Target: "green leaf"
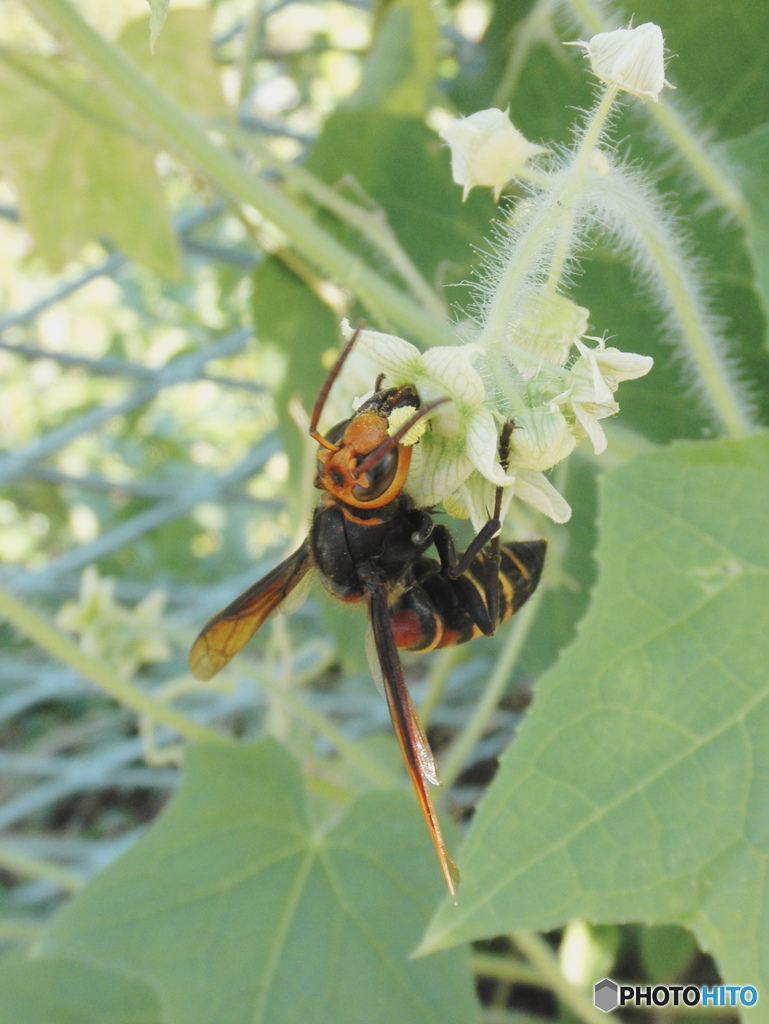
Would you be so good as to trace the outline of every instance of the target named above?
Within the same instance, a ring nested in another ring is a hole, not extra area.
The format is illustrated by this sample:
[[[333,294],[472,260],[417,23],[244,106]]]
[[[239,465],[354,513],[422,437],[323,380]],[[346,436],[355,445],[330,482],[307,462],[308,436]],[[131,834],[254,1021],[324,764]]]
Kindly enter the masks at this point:
[[[150,40],[150,51],[154,53],[157,40],[165,22],[168,12],[170,0],[148,0],[151,11],[149,20]]]
[[[596,573],[594,550],[596,542],[596,464],[576,456],[562,467],[568,471],[564,495],[574,511],[566,526],[548,530],[549,549],[547,563],[549,571],[558,563],[560,576],[544,595],[543,602],[521,654],[517,669],[523,675],[535,678],[548,668],[573,638],[578,623],[586,609]],[[504,626],[497,635],[503,644],[504,630],[514,626]]]
[[[448,266],[450,281],[457,281],[466,276],[474,256],[473,246],[482,246],[495,209],[491,199],[478,190],[462,205],[460,189],[452,183],[449,152],[438,137],[419,120],[363,111],[340,111],[330,117],[308,160],[308,168],[332,186],[350,176],[383,210],[398,240],[430,283],[444,276]],[[356,232],[340,231],[346,245],[361,250],[361,242]],[[448,298],[455,302],[457,289],[452,289]]]
[[[764,124],[745,136],[727,142],[723,147],[729,159],[731,169],[736,176],[750,212],[750,221],[747,240],[754,267],[765,320],[769,322],[769,125]]]
[[[0,1020],[9,1024],[161,1024],[160,1008],[152,993],[136,981],[61,959],[29,958],[22,954],[15,954],[0,961]]]
[[[227,110],[222,93],[220,75],[213,55],[210,12],[202,9],[183,9],[169,13],[162,42],[150,53],[146,44],[148,19],[144,18],[129,25],[117,41],[119,46],[160,91],[169,96],[183,109],[199,115],[213,117],[224,116]],[[155,15],[154,11],[149,21],[151,26]]]
[[[593,922],[677,922],[692,930],[703,948],[714,955],[726,980],[768,985],[766,874],[769,854],[769,438],[763,435],[740,441],[684,443],[636,459],[607,475],[602,484],[598,588],[575,643],[538,686],[533,710],[509,752],[473,824],[460,860],[459,907],[441,906],[422,944],[428,950],[520,928],[550,929],[577,915]],[[752,1020],[769,1020],[769,1006],[752,1011]]]
[[[80,69],[53,58],[6,52],[0,66],[0,155],[16,185],[23,217],[42,255],[55,270],[79,255],[82,245],[95,238],[107,238],[130,257],[143,262],[167,277],[179,275],[179,256],[166,204],[154,168],[154,152],[128,125]]]
[[[95,880],[59,917],[42,941],[44,951],[138,979],[158,992],[165,1024],[269,1024],[387,1024],[397,1021],[465,1024],[475,1018],[475,1004],[467,957],[461,951],[419,963],[408,958],[442,887],[440,873],[414,802],[398,791],[363,796],[333,828],[310,826],[298,765],[271,739],[249,746],[222,743],[190,750],[182,790],[147,836],[135,848]]]
[[[428,0],[395,0],[383,7],[384,15],[377,29],[373,45],[364,64],[359,87],[347,103],[350,108],[378,110],[396,115],[418,117],[423,114],[432,98],[438,62],[439,33],[434,7]]]
[[[665,0],[639,0],[632,5],[636,25],[651,20],[661,26],[670,58],[667,65],[667,78],[685,95],[692,98],[706,114],[706,125],[724,137],[742,135],[766,120],[767,63],[765,41],[769,32],[769,6],[762,0],[740,0],[739,5],[730,0],[710,0],[706,5],[683,3],[672,4]]]

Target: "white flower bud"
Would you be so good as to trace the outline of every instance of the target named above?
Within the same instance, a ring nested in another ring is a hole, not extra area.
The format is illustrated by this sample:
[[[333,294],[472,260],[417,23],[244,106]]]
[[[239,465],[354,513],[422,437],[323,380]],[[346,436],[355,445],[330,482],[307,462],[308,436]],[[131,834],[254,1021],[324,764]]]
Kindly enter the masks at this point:
[[[499,200],[502,189],[508,182],[522,171],[531,156],[546,152],[544,148],[531,143],[512,124],[507,113],[495,108],[490,108],[463,118],[455,119],[440,132],[440,137],[451,147],[452,176],[455,183],[463,186],[463,202],[474,186],[492,187],[495,201]]]
[[[649,22],[633,28],[621,29],[597,34],[588,41],[570,44],[584,47],[589,59],[593,73],[605,84],[615,86],[637,97],[657,100],[664,85],[672,86],[664,78],[664,39],[659,25]]]
[[[515,429],[512,436],[509,464],[511,471],[526,470],[540,472],[550,469],[569,455],[576,446],[576,440],[565,417],[557,408],[541,407],[520,413],[515,416]]]
[[[554,294],[537,308],[519,318],[514,325],[511,334],[511,339],[516,347],[530,353],[533,358],[512,357],[517,369],[526,380],[538,371],[540,360],[544,359],[559,367],[564,365],[570,357],[572,345],[584,335],[588,325],[589,310],[578,305],[563,295]]]

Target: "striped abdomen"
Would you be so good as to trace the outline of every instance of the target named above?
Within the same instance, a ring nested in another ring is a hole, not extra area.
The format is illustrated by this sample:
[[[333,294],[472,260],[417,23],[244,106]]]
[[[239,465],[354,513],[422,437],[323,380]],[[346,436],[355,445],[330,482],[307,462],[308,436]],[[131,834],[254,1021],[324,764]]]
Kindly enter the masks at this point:
[[[423,652],[463,643],[481,635],[492,635],[496,628],[489,616],[486,597],[487,585],[485,578],[487,559],[481,554],[474,559],[466,572],[456,580],[449,579],[440,570],[440,565],[435,559],[419,558],[414,565],[416,584],[398,598],[391,608],[391,620],[397,646],[402,649]],[[538,585],[545,557],[546,541],[506,543],[500,546],[501,562],[497,580],[499,595],[500,622],[504,622],[526,602]]]

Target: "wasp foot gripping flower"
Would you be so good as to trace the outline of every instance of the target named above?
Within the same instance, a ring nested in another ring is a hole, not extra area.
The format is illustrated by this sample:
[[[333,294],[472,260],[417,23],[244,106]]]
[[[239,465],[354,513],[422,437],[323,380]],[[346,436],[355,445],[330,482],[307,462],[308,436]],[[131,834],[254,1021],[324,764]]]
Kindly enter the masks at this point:
[[[634,28],[620,29],[595,35],[588,42],[580,41],[568,45],[583,46],[589,59],[593,73],[605,84],[619,89],[637,97],[657,101],[664,86],[672,87],[664,78],[664,40],[660,27],[653,23],[645,23]]]
[[[452,173],[454,183],[463,186],[463,202],[474,186],[492,187],[495,201],[499,200],[502,189],[509,181],[523,172],[529,159],[533,156],[547,152],[544,148],[531,143],[512,124],[507,113],[495,108],[488,108],[464,118],[455,119],[438,134],[450,146]]]

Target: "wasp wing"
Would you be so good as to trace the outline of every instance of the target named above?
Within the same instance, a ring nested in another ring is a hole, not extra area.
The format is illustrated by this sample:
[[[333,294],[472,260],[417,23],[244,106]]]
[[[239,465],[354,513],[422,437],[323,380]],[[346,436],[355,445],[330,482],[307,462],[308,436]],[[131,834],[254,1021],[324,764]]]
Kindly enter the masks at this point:
[[[394,729],[425,820],[429,830],[450,893],[454,898],[459,880],[459,873],[447,851],[435,810],[426,783],[438,785],[439,781],[430,747],[406,686],[390,621],[387,590],[382,585],[372,585],[370,589],[369,606],[371,626],[385,695]]]
[[[280,606],[303,579],[312,567],[309,540],[305,540],[299,549],[241,595],[207,623],[193,644],[189,658],[189,667],[195,678],[206,681],[212,678],[240,651],[262,625]]]

